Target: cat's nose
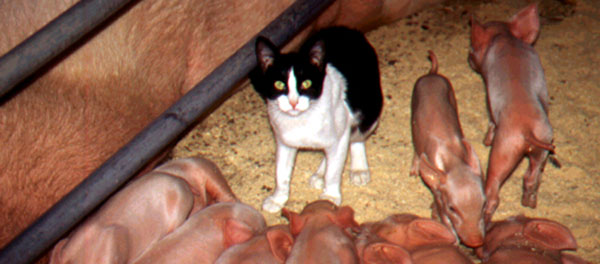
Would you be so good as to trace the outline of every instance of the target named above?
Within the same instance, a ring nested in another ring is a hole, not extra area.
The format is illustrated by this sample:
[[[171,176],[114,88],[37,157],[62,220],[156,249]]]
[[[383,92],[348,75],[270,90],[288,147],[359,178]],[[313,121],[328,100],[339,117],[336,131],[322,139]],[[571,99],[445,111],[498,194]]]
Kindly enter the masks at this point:
[[[298,100],[289,100],[289,102],[293,109],[295,109],[296,105],[298,104]]]

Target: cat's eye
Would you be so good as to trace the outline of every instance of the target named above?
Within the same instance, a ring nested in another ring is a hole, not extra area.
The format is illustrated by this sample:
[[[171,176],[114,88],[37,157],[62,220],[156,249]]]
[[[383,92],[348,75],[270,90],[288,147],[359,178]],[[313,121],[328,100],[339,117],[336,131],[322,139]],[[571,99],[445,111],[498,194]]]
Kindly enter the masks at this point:
[[[311,87],[312,83],[312,81],[310,80],[306,80],[302,82],[302,87],[303,89],[307,89]]]
[[[274,83],[274,87],[278,90],[284,90],[285,86],[285,84],[281,81],[277,81]]]

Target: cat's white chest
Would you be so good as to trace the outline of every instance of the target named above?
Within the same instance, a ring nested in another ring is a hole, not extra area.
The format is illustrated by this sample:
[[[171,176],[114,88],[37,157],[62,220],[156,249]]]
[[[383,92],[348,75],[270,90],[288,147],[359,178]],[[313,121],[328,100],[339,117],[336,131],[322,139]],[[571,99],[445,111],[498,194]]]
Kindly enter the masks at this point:
[[[324,81],[322,95],[316,100],[312,100],[309,108],[298,115],[291,115],[281,110],[276,101],[268,101],[268,107],[269,119],[275,135],[280,142],[288,146],[296,148],[312,148],[319,149],[326,148],[336,143],[343,134],[350,132],[350,126],[356,122],[345,101],[345,93],[346,85],[345,80],[333,66],[327,65],[327,74]]]

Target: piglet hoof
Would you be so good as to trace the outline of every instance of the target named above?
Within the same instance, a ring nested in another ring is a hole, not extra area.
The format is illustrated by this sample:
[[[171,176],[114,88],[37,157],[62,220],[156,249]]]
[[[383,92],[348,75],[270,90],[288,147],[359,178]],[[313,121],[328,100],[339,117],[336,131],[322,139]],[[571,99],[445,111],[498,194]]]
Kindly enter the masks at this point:
[[[323,193],[320,195],[320,199],[327,200],[328,200],[334,203],[335,205],[340,206],[341,204],[341,196],[334,196],[324,193]]]
[[[522,200],[521,202],[523,206],[532,208],[536,208],[537,201],[537,197],[536,193],[529,193],[524,192],[523,195]]]
[[[355,171],[351,171],[350,174],[350,179],[351,183],[357,186],[361,186],[365,185],[370,182],[370,172],[367,170],[357,170]]]
[[[318,189],[320,190],[324,188],[324,181],[323,177],[316,173],[309,178],[309,182],[310,186],[316,189]]]
[[[270,196],[264,200],[262,208],[264,209],[262,210],[272,213],[276,213],[280,211],[284,206],[285,202],[279,203],[281,202],[277,202],[276,198],[272,196]]]
[[[498,206],[498,202],[496,201],[491,200],[488,198],[487,204],[484,211],[484,222],[486,225],[491,223],[492,217]]]

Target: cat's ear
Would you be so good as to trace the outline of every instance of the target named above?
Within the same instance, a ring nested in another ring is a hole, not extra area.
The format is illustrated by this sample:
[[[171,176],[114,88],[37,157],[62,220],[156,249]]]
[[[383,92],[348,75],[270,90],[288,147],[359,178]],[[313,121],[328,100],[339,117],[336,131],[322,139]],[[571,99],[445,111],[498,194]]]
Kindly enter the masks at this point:
[[[279,52],[275,45],[271,41],[266,38],[259,36],[256,41],[255,49],[258,63],[263,73],[271,66],[274,64],[275,57],[279,54]]]
[[[310,62],[317,67],[322,70],[323,68],[325,52],[325,48],[324,43],[321,39],[315,43],[311,49],[309,54],[310,58]]]

